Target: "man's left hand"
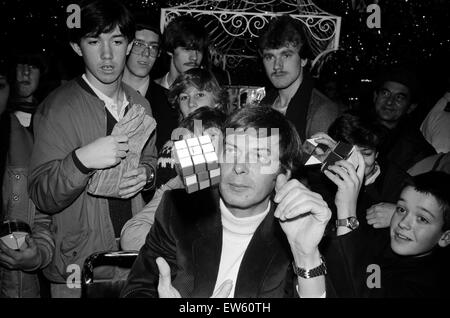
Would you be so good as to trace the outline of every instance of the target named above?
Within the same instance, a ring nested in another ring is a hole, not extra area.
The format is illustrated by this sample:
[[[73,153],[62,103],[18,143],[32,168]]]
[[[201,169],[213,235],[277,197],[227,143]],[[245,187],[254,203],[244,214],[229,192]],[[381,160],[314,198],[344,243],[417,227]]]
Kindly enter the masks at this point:
[[[143,189],[147,182],[147,173],[145,167],[139,166],[138,168],[130,170],[123,174],[122,180],[119,186],[119,196],[124,199],[127,199],[134,196],[138,193]]]
[[[317,252],[318,245],[323,236],[325,228],[331,216],[331,212],[327,204],[323,199],[320,194],[313,192],[308,189],[297,180],[293,179],[288,181],[285,175],[278,175],[276,182],[276,195],[274,201],[278,204],[274,216],[279,218],[281,226],[287,237],[294,255],[299,255],[304,256],[311,255]]]

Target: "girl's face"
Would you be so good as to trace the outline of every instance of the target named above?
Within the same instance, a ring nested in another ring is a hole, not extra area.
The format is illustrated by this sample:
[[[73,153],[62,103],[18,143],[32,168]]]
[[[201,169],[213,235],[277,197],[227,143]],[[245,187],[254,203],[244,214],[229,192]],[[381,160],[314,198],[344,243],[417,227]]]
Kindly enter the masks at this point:
[[[180,93],[178,97],[179,101],[179,105],[183,118],[185,118],[191,113],[197,109],[201,107],[216,107],[215,99],[213,93],[209,91],[203,90],[199,90],[195,87],[191,86],[181,93]]]

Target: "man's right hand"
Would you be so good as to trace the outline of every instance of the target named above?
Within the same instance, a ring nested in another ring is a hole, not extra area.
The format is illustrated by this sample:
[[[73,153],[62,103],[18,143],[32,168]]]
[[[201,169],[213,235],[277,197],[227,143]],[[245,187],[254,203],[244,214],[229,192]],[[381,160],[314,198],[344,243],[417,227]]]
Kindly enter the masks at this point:
[[[91,143],[76,150],[76,154],[81,163],[88,169],[102,169],[111,167],[116,165],[125,157],[129,149],[128,144],[128,137],[125,135],[119,135],[115,136],[109,135],[111,136],[102,137],[97,139]]]
[[[171,282],[171,276],[170,267],[163,257],[157,257],[156,261],[159,271],[158,294],[160,298],[181,298],[180,293],[173,286]],[[212,298],[227,298],[231,291],[232,287],[232,283],[230,280],[226,280],[218,289],[212,296]]]

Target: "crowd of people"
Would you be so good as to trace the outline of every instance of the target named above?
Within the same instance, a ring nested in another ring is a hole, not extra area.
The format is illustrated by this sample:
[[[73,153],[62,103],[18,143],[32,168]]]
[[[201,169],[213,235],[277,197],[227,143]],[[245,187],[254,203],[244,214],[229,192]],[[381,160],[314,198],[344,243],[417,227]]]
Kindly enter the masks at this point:
[[[139,13],[134,15],[119,1],[91,0],[82,2],[80,28],[68,29],[70,46],[83,62],[83,73],[43,96],[38,92],[47,67],[39,52],[25,51],[0,65],[1,177],[2,183],[0,219],[3,226],[17,220],[29,225],[31,232],[16,250],[0,239],[0,297],[34,297],[73,298],[82,297],[81,285],[67,284],[73,264],[81,268],[89,255],[104,251],[139,251],[131,270],[102,267],[95,274],[105,279],[122,282],[120,297],[301,297],[449,297],[450,276],[447,272],[450,238],[450,92],[446,92],[418,127],[409,117],[419,104],[420,84],[414,70],[397,64],[387,69],[375,80],[373,103],[355,111],[339,105],[317,89],[309,70],[311,55],[302,23],[286,14],[272,19],[258,37],[258,50],[266,74],[271,84],[259,105],[248,105],[231,111],[227,92],[209,66],[209,36],[200,22],[186,14],[173,19],[161,35],[157,21]],[[175,141],[207,135],[212,139],[220,168],[220,183],[188,194],[174,149]],[[322,149],[335,149],[340,142],[354,146],[353,163],[344,158],[326,165],[305,166],[305,140],[313,140]],[[149,77],[162,52],[170,57],[167,71],[159,78]],[[370,268],[376,268],[370,284]]]

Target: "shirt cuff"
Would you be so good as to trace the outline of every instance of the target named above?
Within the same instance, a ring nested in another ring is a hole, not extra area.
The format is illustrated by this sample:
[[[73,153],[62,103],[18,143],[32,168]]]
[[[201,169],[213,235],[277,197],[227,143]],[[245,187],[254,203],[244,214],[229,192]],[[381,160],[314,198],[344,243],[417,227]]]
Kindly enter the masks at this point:
[[[95,170],[96,169],[90,169],[85,166],[84,165],[79,159],[76,154],[76,148],[72,153],[72,158],[76,167],[84,174],[88,174]]]
[[[304,298],[302,296],[299,291],[299,287],[297,283],[296,288],[297,293],[301,299],[302,298]],[[321,296],[315,298],[326,298],[326,290]]]

